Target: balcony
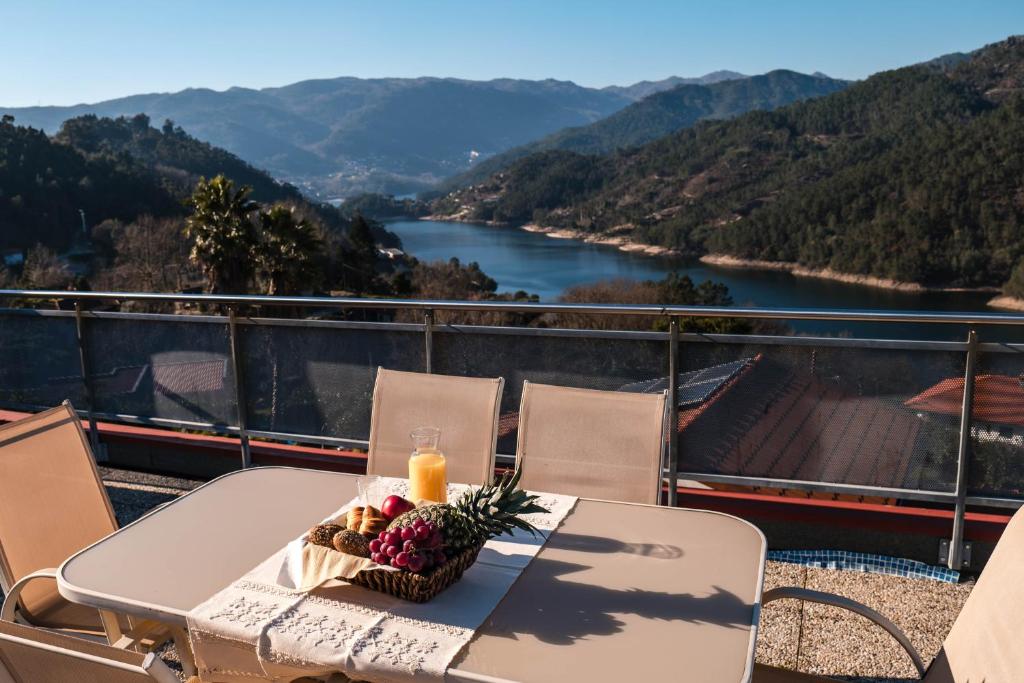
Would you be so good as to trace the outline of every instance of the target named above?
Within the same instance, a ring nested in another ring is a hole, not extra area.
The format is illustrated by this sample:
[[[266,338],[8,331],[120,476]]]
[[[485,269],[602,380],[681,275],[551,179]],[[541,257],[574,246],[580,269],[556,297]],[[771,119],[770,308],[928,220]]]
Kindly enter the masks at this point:
[[[959,583],[815,568],[771,560],[765,586],[794,585],[846,594],[883,611],[908,632],[926,660],[935,655],[1009,515],[1024,499],[1024,419],[1018,410],[1024,395],[1024,344],[1006,342],[1024,322],[1014,315],[759,310],[246,297],[2,291],[11,307],[0,309],[0,410],[32,412],[70,399],[90,425],[94,450],[107,463],[102,473],[122,524],[222,471],[274,461],[357,472],[363,466],[376,367],[444,374],[506,378],[497,448],[499,467],[512,463],[523,380],[626,392],[669,391],[672,432],[663,469],[663,503],[726,510],[755,521],[768,537],[770,550],[794,549],[859,551],[906,558],[963,572]],[[914,674],[909,662],[886,634],[863,628],[862,620],[828,607],[785,602],[764,608],[758,641],[758,661],[812,672],[896,679]],[[770,335],[684,332],[691,320],[713,317],[753,320],[863,321],[892,332],[875,338],[796,336],[777,326]]]

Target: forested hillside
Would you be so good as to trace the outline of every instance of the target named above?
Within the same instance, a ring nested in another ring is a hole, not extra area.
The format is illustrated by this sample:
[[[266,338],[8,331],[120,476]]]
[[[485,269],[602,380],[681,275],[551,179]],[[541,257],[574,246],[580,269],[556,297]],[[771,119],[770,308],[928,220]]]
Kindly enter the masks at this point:
[[[690,254],[723,253],[746,259],[792,262],[808,267],[938,286],[1003,286],[1024,253],[1024,39],[1013,38],[984,48],[965,59],[880,73],[839,93],[766,112],[752,112],[729,121],[700,123],[637,148],[609,155],[583,155],[558,150],[526,157],[486,182],[455,192],[435,203],[435,211],[470,219],[529,222],[667,246]]]
[[[9,115],[0,120],[0,249],[19,252],[23,261],[12,257],[10,268],[0,261],[0,287],[15,286],[30,289],[94,288],[99,290],[172,292],[199,288],[210,292],[280,294],[336,292],[361,295],[420,296],[443,289],[454,298],[509,298],[472,263],[428,264],[381,247],[400,246],[400,240],[381,225],[360,215],[358,206],[344,210],[308,201],[292,186],[283,184],[226,151],[197,140],[169,121],[156,130],[145,115],[110,120],[89,115],[68,121],[54,137],[16,123]]]
[[[748,77],[737,74],[735,79],[715,81],[705,84],[682,84],[667,90],[658,91],[623,109],[590,125],[564,129],[541,139],[512,149],[480,162],[470,171],[447,181],[443,186],[449,189],[482,180],[508,166],[517,159],[539,152],[551,150],[564,150],[588,154],[604,154],[620,149],[641,145],[704,120],[728,119],[752,110],[770,110],[798,101],[834,93],[846,87],[849,82],[816,75],[808,75],[786,70],[776,70],[763,75]]]
[[[108,219],[126,221],[143,214],[159,217],[184,216],[183,202],[201,176],[212,177],[221,173],[253,189],[253,199],[269,203],[285,201],[306,207],[336,229],[343,229],[348,221],[339,211],[307,202],[295,188],[279,182],[226,151],[196,140],[168,121],[160,131],[150,126],[149,118],[142,114],[132,118],[104,119],[89,115],[67,121],[53,139],[6,116],[0,124],[0,248],[27,248],[38,243],[59,251],[67,248],[82,225],[81,210],[89,227]]]

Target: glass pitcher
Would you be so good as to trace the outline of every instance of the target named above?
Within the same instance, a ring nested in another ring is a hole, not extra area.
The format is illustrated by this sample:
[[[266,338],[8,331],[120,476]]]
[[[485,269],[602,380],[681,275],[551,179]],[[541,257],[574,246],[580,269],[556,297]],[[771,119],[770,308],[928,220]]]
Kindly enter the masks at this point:
[[[432,503],[447,503],[446,459],[439,449],[440,429],[435,427],[419,427],[410,433],[413,443],[413,451],[409,461],[410,500],[418,505],[422,501],[428,501]]]

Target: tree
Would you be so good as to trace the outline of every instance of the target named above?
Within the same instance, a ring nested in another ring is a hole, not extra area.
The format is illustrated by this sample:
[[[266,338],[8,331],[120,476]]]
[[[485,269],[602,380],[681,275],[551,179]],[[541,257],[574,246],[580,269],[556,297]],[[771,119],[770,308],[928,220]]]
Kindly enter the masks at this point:
[[[111,243],[109,248],[114,254],[112,267],[101,272],[97,278],[96,284],[99,288],[120,291],[178,292],[195,283],[200,277],[190,259],[188,242],[182,236],[180,220],[155,218],[147,214],[126,225],[111,221],[97,226],[94,230],[94,240],[98,233]]]
[[[292,208],[279,204],[269,210],[260,212],[260,233],[257,251],[259,269],[269,295],[293,294],[314,284],[318,274],[317,259],[323,244],[313,225],[307,219],[296,219]]]
[[[348,244],[341,249],[341,278],[342,286],[353,292],[367,292],[373,289],[376,276],[376,270],[375,266],[377,257],[376,241],[368,222],[361,214],[356,214],[351,220],[350,226],[346,236]]]
[[[25,289],[39,290],[46,289],[68,289],[74,281],[74,276],[66,264],[60,260],[54,251],[38,243],[26,254],[21,277],[21,287]]]
[[[221,174],[208,181],[201,177],[189,201],[193,214],[186,219],[186,236],[193,241],[190,258],[200,266],[207,280],[207,292],[212,293],[245,293],[253,276],[257,242],[256,232],[250,216],[259,206],[248,198],[252,188],[243,185],[236,192],[233,182]]]

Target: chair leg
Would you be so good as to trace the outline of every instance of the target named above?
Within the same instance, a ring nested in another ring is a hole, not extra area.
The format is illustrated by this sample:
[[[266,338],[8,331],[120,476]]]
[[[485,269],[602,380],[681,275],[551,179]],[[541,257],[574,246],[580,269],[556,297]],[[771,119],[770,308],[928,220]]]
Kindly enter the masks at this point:
[[[191,676],[197,675],[198,672],[188,636],[184,629],[177,627],[172,627],[170,630],[180,662],[181,662],[183,673],[186,679]]]

